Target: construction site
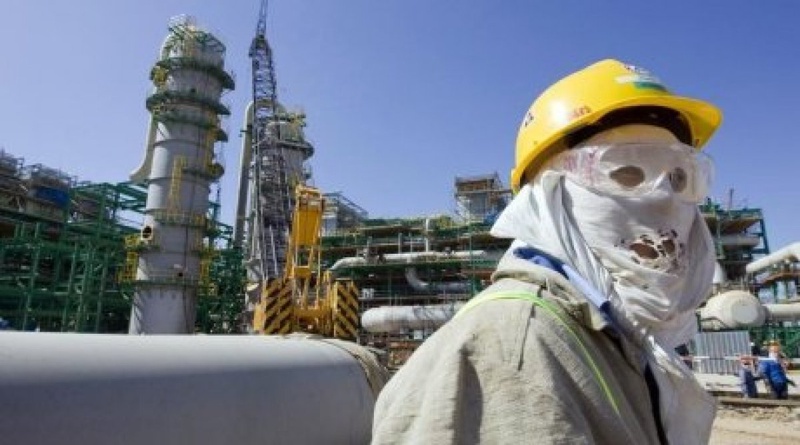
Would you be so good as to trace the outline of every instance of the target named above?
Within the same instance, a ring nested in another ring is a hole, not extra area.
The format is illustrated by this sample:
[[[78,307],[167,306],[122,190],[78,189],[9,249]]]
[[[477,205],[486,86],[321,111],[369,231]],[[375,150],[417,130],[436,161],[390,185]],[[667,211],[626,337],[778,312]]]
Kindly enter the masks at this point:
[[[184,310],[177,311],[182,324],[171,326],[172,332],[253,333],[252,316],[261,294],[245,291],[258,277],[280,277],[290,243],[295,249],[293,265],[306,267],[307,298],[318,299],[317,276],[328,275],[329,285],[338,282],[352,286],[347,334],[337,335],[388,350],[392,366],[399,366],[411,351],[452,316],[461,305],[488,285],[495,265],[511,241],[492,237],[489,233],[493,220],[512,197],[497,173],[454,178],[452,194],[456,213],[404,218],[369,218],[369,213],[341,193],[321,194],[319,211],[297,230],[308,232],[295,240],[275,236],[276,232],[288,234],[296,202],[294,188],[303,182],[303,166],[314,150],[302,137],[303,117],[282,112],[276,117],[282,130],[282,150],[291,157],[262,165],[287,166],[260,176],[259,187],[267,190],[282,189],[282,198],[255,207],[271,233],[255,235],[275,242],[259,249],[268,253],[262,266],[248,277],[246,264],[252,264],[258,244],[245,232],[247,192],[240,194],[242,206],[235,227],[219,221],[220,209],[203,185],[201,203],[190,210],[180,203],[185,178],[213,178],[212,145],[202,151],[200,160],[177,156],[163,174],[164,196],[156,209],[148,211],[148,188],[131,180],[115,184],[82,182],[69,174],[40,164],[29,165],[9,152],[0,153],[2,205],[0,311],[8,329],[64,332],[128,333],[135,296],[169,283],[192,303],[192,316],[183,320]],[[779,263],[760,274],[747,273],[747,265],[770,253],[766,222],[759,208],[736,208],[709,201],[700,208],[715,239],[719,268],[715,291],[745,290],[766,303],[790,303],[796,300],[797,262]],[[175,268],[175,261],[144,274],[142,265],[147,258],[162,254],[175,235],[165,235],[159,223],[192,232],[172,248],[193,258],[192,269]],[[780,339],[789,351],[797,351],[798,331],[794,323],[761,318],[762,326],[747,326],[758,340]],[[287,333],[301,328],[296,324],[288,323],[259,332]],[[706,323],[716,330],[743,327]],[[162,111],[152,118],[157,122],[168,119]],[[241,188],[249,189],[249,177]],[[295,305],[285,304],[289,313]]]
[[[152,115],[143,164],[121,183],[94,183],[42,164],[28,164],[9,149],[0,152],[0,182],[2,225],[0,232],[0,315],[9,329],[62,332],[281,333],[308,331],[354,340],[390,351],[391,363],[398,364],[463,304],[487,285],[496,262],[511,242],[488,234],[494,220],[513,196],[496,172],[453,178],[452,201],[456,212],[413,217],[369,218],[369,212],[339,192],[315,191],[309,171],[315,148],[304,138],[305,115],[282,107],[276,95],[277,78],[263,22],[251,47],[253,101],[245,113],[236,218],[232,225],[220,220],[220,209],[214,198],[214,187],[224,171],[215,160],[215,143],[229,139],[219,121],[231,111],[218,99],[222,90],[235,88],[233,77],[223,68],[225,47],[218,39],[195,25],[193,19],[182,15],[169,22],[167,40],[151,70],[152,92],[143,102]],[[716,291],[745,290],[767,304],[796,300],[797,262],[779,263],[758,274],[746,272],[747,265],[771,252],[762,210],[708,201],[700,207],[716,243],[719,271]],[[749,326],[757,340],[779,338],[794,355],[800,343],[795,323],[763,317],[762,326]],[[305,195],[298,211],[296,191],[300,185],[320,195],[311,212]],[[315,310],[331,312],[327,322],[299,322],[303,310],[310,321]],[[253,314],[261,303],[260,313],[271,312],[254,327]],[[272,294],[283,293],[271,303],[264,286],[274,280]],[[191,142],[178,141],[176,135],[192,134]],[[705,323],[718,329],[732,329],[730,325]],[[335,292],[342,303],[327,301]]]
[[[152,92],[141,101],[150,114],[142,163],[118,183],[98,183],[15,155],[13,146],[0,150],[0,328],[9,331],[99,334],[212,334],[200,341],[211,350],[233,348],[229,338],[298,334],[349,342],[377,351],[381,365],[391,371],[401,368],[418,347],[477,294],[490,285],[496,265],[513,240],[492,237],[489,229],[514,196],[510,187],[497,172],[467,172],[452,179],[452,208],[456,210],[427,215],[376,217],[341,192],[316,189],[311,171],[316,147],[305,137],[306,115],[286,108],[279,99],[272,50],[267,38],[264,1],[249,54],[251,75],[234,78],[225,66],[226,46],[188,15],[169,19],[166,38],[151,69]],[[800,246],[770,246],[767,222],[761,208],[708,200],[699,207],[714,240],[717,262],[713,292],[697,315],[702,333],[690,347],[697,369],[710,373],[735,373],[737,353],[749,353],[752,345],[779,340],[790,359],[800,358]],[[240,129],[243,135],[238,170],[224,169],[219,161],[219,143],[229,139],[220,121],[231,113],[221,94],[236,87],[254,92]],[[222,221],[217,183],[224,174],[238,177],[235,221]],[[299,374],[332,387],[336,377],[325,377],[321,369],[302,369]],[[51,340],[20,346],[51,348],[60,340]],[[184,340],[163,338],[165,350]],[[115,348],[101,339],[89,347]],[[269,343],[281,361],[284,357],[275,344]],[[300,354],[319,354],[306,345]],[[134,437],[147,441],[149,436],[138,431]],[[332,418],[322,422],[326,427],[338,421]]]

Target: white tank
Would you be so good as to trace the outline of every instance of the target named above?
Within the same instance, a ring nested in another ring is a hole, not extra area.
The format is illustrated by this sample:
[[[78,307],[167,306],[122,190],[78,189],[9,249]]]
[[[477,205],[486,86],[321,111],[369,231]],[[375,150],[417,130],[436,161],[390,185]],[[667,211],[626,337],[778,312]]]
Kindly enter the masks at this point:
[[[736,329],[759,326],[763,325],[766,317],[766,312],[760,301],[753,295],[743,290],[733,290],[716,295],[709,299],[705,307],[700,310],[702,329]]]

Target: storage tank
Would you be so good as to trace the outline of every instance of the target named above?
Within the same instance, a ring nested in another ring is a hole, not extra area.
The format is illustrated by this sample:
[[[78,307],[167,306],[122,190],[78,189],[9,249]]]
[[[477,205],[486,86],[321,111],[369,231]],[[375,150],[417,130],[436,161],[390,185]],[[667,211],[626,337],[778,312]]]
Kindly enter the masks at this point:
[[[733,290],[711,297],[700,312],[701,324],[704,329],[738,329],[763,325],[766,315],[763,306],[755,296],[745,291],[739,290]]]

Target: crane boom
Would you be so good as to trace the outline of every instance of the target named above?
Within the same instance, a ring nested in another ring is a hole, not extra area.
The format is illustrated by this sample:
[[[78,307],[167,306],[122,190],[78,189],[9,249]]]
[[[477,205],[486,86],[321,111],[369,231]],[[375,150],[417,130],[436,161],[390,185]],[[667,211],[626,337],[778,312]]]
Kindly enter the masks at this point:
[[[250,127],[252,146],[251,200],[250,237],[248,259],[251,274],[259,279],[281,275],[285,260],[287,239],[292,204],[286,171],[286,162],[282,147],[278,142],[280,138],[280,125],[274,125],[278,112],[277,83],[272,51],[266,36],[266,25],[268,1],[262,0],[255,35],[249,51],[252,73],[253,119]]]

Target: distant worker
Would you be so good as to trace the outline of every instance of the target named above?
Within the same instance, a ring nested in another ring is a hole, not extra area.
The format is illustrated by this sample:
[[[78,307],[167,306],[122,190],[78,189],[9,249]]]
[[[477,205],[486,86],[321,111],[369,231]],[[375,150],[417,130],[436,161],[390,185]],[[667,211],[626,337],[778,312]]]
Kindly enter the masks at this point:
[[[715,412],[715,400],[701,387],[673,349],[691,339],[697,328],[695,310],[710,292],[715,264],[713,241],[697,204],[705,199],[712,174],[711,160],[699,151],[721,123],[721,112],[712,104],[672,94],[655,76],[642,68],[604,59],[559,81],[545,90],[526,113],[519,131],[511,186],[517,194],[494,224],[492,235],[515,239],[493,274],[493,284],[473,299],[453,319],[422,344],[379,395],[374,418],[373,443],[444,444],[448,443],[707,444]]]
[[[756,381],[762,378],[758,372],[756,366],[756,358],[752,356],[741,356],[740,360],[739,379],[743,398],[757,398],[758,394],[756,385]]]
[[[762,358],[759,362],[759,373],[764,379],[774,399],[788,399],[788,385],[795,386],[795,382],[788,378],[786,372],[789,363],[781,352],[780,344],[776,342],[771,342],[768,349],[769,353],[768,357]]]

